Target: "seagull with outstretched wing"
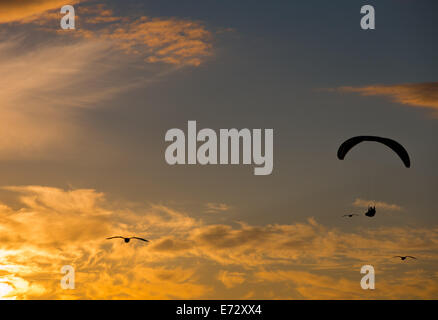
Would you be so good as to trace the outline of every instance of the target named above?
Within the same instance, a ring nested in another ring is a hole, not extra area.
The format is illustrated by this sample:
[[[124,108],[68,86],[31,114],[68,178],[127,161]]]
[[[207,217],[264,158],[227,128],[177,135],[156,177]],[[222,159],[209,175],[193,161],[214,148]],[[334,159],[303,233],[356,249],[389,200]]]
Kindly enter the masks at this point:
[[[117,238],[121,239],[125,239],[124,240],[125,243],[129,243],[131,239],[135,239],[140,240],[145,242],[149,242],[149,240],[143,238],[137,237],[128,237],[118,236],[115,236],[106,238],[108,240],[113,239],[117,239]]]
[[[360,216],[357,214],[346,214],[341,217],[350,217],[350,218],[354,216]]]
[[[415,259],[415,260],[418,258],[411,256],[394,256],[395,259],[395,257],[399,258],[403,261],[407,259],[408,258]]]
[[[131,237],[131,239],[135,239],[140,240],[145,242],[149,242],[149,240],[143,238],[137,237]]]

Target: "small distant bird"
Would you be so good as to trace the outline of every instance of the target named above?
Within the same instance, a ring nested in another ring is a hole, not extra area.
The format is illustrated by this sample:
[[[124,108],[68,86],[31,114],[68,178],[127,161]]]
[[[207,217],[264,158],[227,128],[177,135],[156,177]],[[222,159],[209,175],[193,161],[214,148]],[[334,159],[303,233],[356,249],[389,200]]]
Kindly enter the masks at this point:
[[[360,216],[357,214],[346,214],[342,216],[345,217],[350,217],[350,218],[354,216]]]
[[[109,239],[113,239],[117,238],[124,239],[125,244],[126,243],[129,243],[131,239],[135,239],[147,242],[149,242],[149,240],[143,238],[135,237],[126,237],[118,236],[112,236],[114,237],[105,238],[109,240]]]
[[[395,257],[399,258],[404,261],[405,260],[408,258],[414,259],[418,259],[412,256],[394,256],[395,259]]]

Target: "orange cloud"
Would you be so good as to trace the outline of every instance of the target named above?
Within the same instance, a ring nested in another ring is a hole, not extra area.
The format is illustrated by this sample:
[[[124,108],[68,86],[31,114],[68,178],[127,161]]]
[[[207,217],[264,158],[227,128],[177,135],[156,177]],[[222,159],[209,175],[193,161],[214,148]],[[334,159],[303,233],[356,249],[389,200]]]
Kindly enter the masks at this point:
[[[76,5],[76,30],[63,31],[55,20],[62,18],[59,9],[65,2],[54,0],[0,1],[0,23],[5,31],[0,47],[0,85],[2,89],[0,93],[0,159],[35,158],[50,157],[49,153],[65,154],[85,136],[93,132],[86,132],[78,120],[78,109],[96,108],[126,91],[146,86],[151,80],[156,81],[177,71],[182,67],[200,65],[213,54],[212,33],[200,22],[187,19],[171,18],[119,16],[103,4],[90,4],[79,0],[68,3]],[[23,25],[33,24],[31,35],[38,33],[39,42],[28,41],[29,33],[5,22],[18,22]],[[145,63],[149,64],[148,69],[144,68]]]
[[[150,255],[145,247],[135,243],[130,247],[105,239],[108,235],[145,233],[145,226],[152,221],[159,223],[158,215],[163,214],[162,228],[168,231],[176,229],[174,225],[179,223],[181,228],[189,228],[184,215],[158,207],[151,207],[147,219],[142,219],[142,215],[126,214],[113,206],[109,212],[103,194],[87,189],[81,189],[65,191],[60,189],[40,186],[4,187],[9,192],[18,193],[22,207],[16,211],[3,204],[0,209],[0,232],[1,236],[0,255],[0,298],[33,299],[37,298],[60,299],[94,298],[111,299],[137,298],[144,299],[196,298],[206,294],[209,290],[207,286],[198,282],[195,267],[150,265],[161,261],[157,255]],[[60,268],[67,264],[75,267],[77,291],[62,291],[59,285]],[[167,218],[173,221],[166,224]]]
[[[392,101],[406,105],[416,107],[432,108],[434,111],[438,110],[438,82],[430,82],[426,83],[412,83],[396,85],[377,85],[361,87],[356,87],[346,86],[336,89],[341,92],[349,92],[358,93],[364,96],[384,96],[390,98]]]
[[[154,18],[143,16],[137,19],[130,19],[122,17],[113,16],[112,11],[104,10],[99,13],[90,17],[85,18],[81,27],[74,35],[89,38],[95,38],[109,40],[118,48],[129,54],[144,55],[144,60],[150,63],[155,63],[160,62],[180,66],[184,65],[199,66],[207,57],[212,55],[212,34],[199,22],[189,20],[173,18]],[[93,25],[87,27],[87,23]],[[116,22],[107,24],[106,22]]]
[[[39,16],[24,16],[20,18],[20,23],[32,23],[40,26],[43,31],[51,30],[60,35],[66,34],[81,38],[105,40],[111,42],[112,46],[130,54],[142,55],[145,61],[151,63],[163,63],[178,66],[199,66],[208,57],[212,55],[212,34],[201,22],[173,17],[165,18],[143,16],[137,17],[128,17],[118,16],[103,4],[83,5],[77,7],[76,13],[77,23],[76,30],[67,32],[59,28],[59,23],[54,23],[54,20],[62,18],[58,11],[50,11],[57,2],[45,1],[46,6],[38,7]]]
[[[69,4],[72,5],[77,3],[82,0],[69,0],[67,4],[65,0],[22,0],[18,1],[14,0],[6,0],[0,2],[0,23],[19,22],[37,20],[41,14],[43,14],[50,10],[57,9],[59,12],[63,5]]]
[[[2,89],[0,93],[0,158],[47,158],[50,151],[60,151],[76,144],[86,134],[77,120],[77,108],[94,108],[128,90],[141,87],[167,76],[185,66],[200,66],[212,53],[212,33],[200,22],[177,18],[121,17],[102,4],[89,5],[83,0],[77,7],[77,30],[63,31],[53,19],[60,19],[59,6],[66,3],[53,0],[28,1],[0,1],[0,23],[5,31],[0,47],[0,85]],[[40,32],[38,44],[28,40],[29,35],[14,25],[6,25],[6,20],[35,25],[31,34]],[[141,75],[134,78],[132,74],[142,69],[145,62],[151,64]]]
[[[438,291],[436,264],[438,260],[438,228],[433,226],[420,228],[406,227],[369,229],[346,233],[335,228],[324,226],[312,219],[302,223],[255,226],[244,224],[208,224],[183,212],[161,205],[139,207],[111,201],[102,193],[89,189],[62,190],[57,188],[40,186],[5,187],[2,192],[11,192],[19,197],[12,207],[5,203],[0,204],[0,297],[22,299],[126,299],[176,299],[245,298],[299,298],[303,299],[328,298],[340,299],[363,298],[434,298]],[[360,266],[371,263],[379,273],[374,294],[360,289]],[[60,289],[60,270],[63,265],[72,265],[76,271],[76,289],[67,291]],[[133,242],[128,245],[121,241],[104,239],[111,235],[136,235],[148,238],[150,243]],[[404,264],[391,256],[411,254],[420,259]]]
[[[119,22],[109,25],[99,22],[96,29],[81,29],[64,35],[78,37],[67,42],[49,40],[54,37],[59,40],[63,33],[48,33],[49,41],[42,40],[37,47],[22,49],[26,42],[24,35],[4,39],[0,45],[0,85],[2,89],[0,96],[2,107],[0,111],[0,158],[26,158],[30,156],[34,158],[45,157],[48,150],[54,150],[63,146],[71,146],[84,132],[77,124],[73,109],[95,107],[125,91],[144,86],[153,78],[155,81],[183,66],[199,66],[211,52],[210,33],[199,23],[186,20],[141,18],[132,22],[112,16],[112,11],[101,8],[101,18],[117,18]],[[141,66],[145,61],[152,63],[163,62],[148,69],[148,74],[143,74],[141,79],[132,77],[129,72],[133,67],[133,62]],[[63,134],[59,135],[61,129]]]

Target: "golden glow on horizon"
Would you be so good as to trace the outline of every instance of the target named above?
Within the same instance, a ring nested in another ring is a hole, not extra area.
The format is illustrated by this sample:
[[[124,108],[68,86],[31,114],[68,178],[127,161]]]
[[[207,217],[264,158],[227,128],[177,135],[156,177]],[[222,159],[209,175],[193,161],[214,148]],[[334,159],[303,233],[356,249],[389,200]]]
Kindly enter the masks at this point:
[[[433,227],[423,228],[406,227],[369,229],[350,233],[320,224],[313,218],[305,222],[256,226],[245,223],[224,223],[225,210],[220,216],[205,212],[204,218],[218,218],[218,222],[207,223],[204,219],[162,204],[131,208],[129,203],[109,201],[105,194],[91,189],[62,190],[57,188],[40,186],[16,186],[2,188],[16,195],[20,205],[14,209],[6,203],[0,203],[0,218],[2,229],[0,248],[0,279],[2,298],[33,299],[182,299],[237,298],[330,299],[391,298],[403,297],[430,299],[438,295],[438,284],[434,271],[434,264],[438,258],[438,229]],[[365,293],[359,286],[360,266],[371,261],[379,270],[379,290]],[[64,290],[60,289],[61,269],[65,265],[73,265],[76,273],[76,290]],[[406,264],[388,258],[399,252],[415,253],[420,247],[423,253],[421,260]],[[148,244],[106,240],[107,235],[143,235],[152,241]]]
[[[5,282],[2,282],[2,280],[0,277],[0,300],[8,300],[15,299],[15,297],[11,297],[10,294],[14,289],[11,285]]]

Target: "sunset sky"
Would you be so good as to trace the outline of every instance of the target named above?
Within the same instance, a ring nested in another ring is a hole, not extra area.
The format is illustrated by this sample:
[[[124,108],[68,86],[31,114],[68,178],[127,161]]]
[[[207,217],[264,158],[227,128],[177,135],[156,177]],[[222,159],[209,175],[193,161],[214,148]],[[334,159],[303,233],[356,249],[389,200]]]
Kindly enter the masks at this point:
[[[438,126],[438,2],[431,0],[339,1],[274,1],[226,0],[180,1],[13,0],[0,3],[0,298],[11,299],[438,299],[438,150],[437,146]],[[174,127],[187,131],[187,120],[196,120],[199,128],[272,128],[274,132],[274,165],[272,175],[255,176],[251,165],[169,166],[164,159],[166,131]],[[391,150],[376,143],[364,143],[351,151],[343,162],[336,158],[337,149],[344,140],[357,135],[383,136],[397,140],[410,152],[412,165],[408,170]],[[360,7],[366,3],[376,6],[376,29],[365,31],[360,28]],[[76,10],[76,30],[65,30],[60,28],[61,6],[71,4]],[[376,290],[361,290],[360,267],[371,264],[376,270]],[[63,265],[72,265],[76,272],[76,289],[64,291],[60,285]],[[150,243],[110,241],[104,238],[115,235],[140,236],[149,239]],[[362,215],[371,203],[377,206],[377,215],[370,219]],[[396,255],[413,255],[419,260],[405,262],[392,258]],[[362,216],[346,219],[341,215],[358,212]]]

